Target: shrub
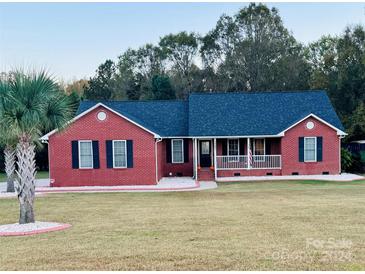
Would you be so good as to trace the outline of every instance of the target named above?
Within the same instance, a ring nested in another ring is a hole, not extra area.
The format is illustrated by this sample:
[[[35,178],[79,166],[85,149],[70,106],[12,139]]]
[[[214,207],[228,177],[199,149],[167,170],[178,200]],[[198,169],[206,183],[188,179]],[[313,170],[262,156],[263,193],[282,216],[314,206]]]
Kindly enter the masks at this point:
[[[351,171],[351,167],[352,167],[354,161],[352,153],[348,150],[344,148],[341,148],[341,167],[342,171]]]

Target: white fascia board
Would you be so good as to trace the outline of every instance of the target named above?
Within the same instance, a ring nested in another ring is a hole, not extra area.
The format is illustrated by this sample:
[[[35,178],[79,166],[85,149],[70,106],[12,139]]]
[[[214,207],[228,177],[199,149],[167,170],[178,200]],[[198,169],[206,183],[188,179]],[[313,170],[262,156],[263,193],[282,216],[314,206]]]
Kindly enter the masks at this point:
[[[97,103],[97,104],[81,113],[69,121],[66,125],[68,125],[74,122],[80,118],[84,116],[95,109],[99,107],[103,107],[113,113],[135,125],[152,134],[155,138],[159,138],[160,136],[146,128],[134,121],[119,113],[107,106],[102,103]],[[47,141],[49,137],[58,131],[58,129],[55,129],[50,132],[46,134],[39,139],[42,141]]]
[[[204,138],[205,139],[224,138],[231,138],[235,139],[240,138],[270,138],[281,137],[285,135],[280,133],[276,135],[244,135],[236,136],[238,135],[226,136],[174,136],[162,137],[160,138],[166,139],[185,138],[196,138],[200,139]]]
[[[283,137],[285,133],[285,132],[294,127],[303,121],[310,117],[312,117],[328,126],[333,129],[337,132],[337,135],[341,136],[345,136],[348,134],[327,122],[316,115],[312,113],[303,118],[297,122],[293,124],[284,130],[280,133],[278,134],[282,134]]]

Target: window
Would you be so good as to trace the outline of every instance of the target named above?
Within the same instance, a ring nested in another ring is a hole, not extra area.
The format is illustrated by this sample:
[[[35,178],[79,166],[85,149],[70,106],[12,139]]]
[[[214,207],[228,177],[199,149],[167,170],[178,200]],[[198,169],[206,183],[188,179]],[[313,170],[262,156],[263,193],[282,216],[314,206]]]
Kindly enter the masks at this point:
[[[254,139],[253,150],[254,155],[265,155],[265,139]]]
[[[231,156],[238,156],[239,154],[239,139],[229,139],[228,142],[228,155]]]
[[[93,168],[93,156],[92,145],[92,141],[79,141],[79,168],[83,169],[84,168]]]
[[[202,141],[201,144],[201,153],[204,155],[210,155],[210,142],[208,141]]]
[[[127,166],[127,160],[126,145],[126,141],[124,140],[113,140],[113,168],[126,168]]]
[[[172,142],[172,163],[182,163],[184,162],[183,147],[183,140],[181,139],[173,139]]]
[[[316,145],[317,147],[316,137],[305,137],[304,140],[304,161],[307,162],[316,162],[317,159],[315,158],[317,157],[316,152]]]

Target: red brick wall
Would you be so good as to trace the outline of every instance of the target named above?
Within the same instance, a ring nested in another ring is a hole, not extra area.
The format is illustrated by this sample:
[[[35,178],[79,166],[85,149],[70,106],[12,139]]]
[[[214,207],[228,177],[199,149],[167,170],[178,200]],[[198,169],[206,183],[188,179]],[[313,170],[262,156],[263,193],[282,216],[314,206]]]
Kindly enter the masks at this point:
[[[298,172],[299,174],[308,175],[321,174],[325,171],[331,174],[339,174],[339,148],[340,140],[336,133],[336,131],[323,123],[315,119],[310,117],[289,130],[285,134],[282,138],[281,148],[282,152],[282,175],[290,175],[294,172]],[[322,135],[323,139],[323,158],[322,162],[315,162],[309,163],[303,162],[299,162],[299,137],[317,137]],[[314,122],[315,126],[312,130],[306,129],[306,123],[309,121]]]
[[[176,176],[177,173],[181,173],[183,177],[184,176],[192,177],[193,175],[193,144],[191,139],[189,139],[189,162],[185,163],[178,164],[168,163],[166,161],[166,139],[159,143],[158,151],[159,159],[158,158],[159,164],[159,177],[170,177],[169,173],[172,172],[172,176]]]
[[[101,107],[99,107],[79,119],[73,123],[63,131],[50,136],[49,141],[50,169],[50,178],[55,180],[55,186],[81,186],[88,185],[93,186],[127,185],[156,184],[155,175],[155,169],[154,136],[146,131],[117,115]],[[72,169],[72,157],[71,140],[99,140],[99,145],[100,169]],[[133,168],[119,169],[106,168],[106,140],[119,140],[133,140]],[[102,108],[107,114],[107,119],[104,121],[99,121],[96,116]]]
[[[240,173],[240,176],[266,176],[268,172],[269,173],[272,173],[272,175],[281,175],[281,170],[279,169],[252,169],[248,170],[244,169],[241,169],[237,170],[218,170],[217,175],[219,177],[234,177],[235,172],[236,173]]]

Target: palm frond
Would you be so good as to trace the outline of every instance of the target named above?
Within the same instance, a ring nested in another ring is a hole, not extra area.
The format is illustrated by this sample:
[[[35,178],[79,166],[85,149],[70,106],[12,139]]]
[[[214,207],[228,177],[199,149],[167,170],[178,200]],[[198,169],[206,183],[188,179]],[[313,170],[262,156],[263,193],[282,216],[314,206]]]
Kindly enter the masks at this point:
[[[72,107],[66,95],[59,91],[56,81],[44,71],[37,72],[35,71],[26,73],[22,70],[17,70],[11,79],[0,82],[0,130],[6,133],[7,138],[19,137],[25,134],[34,141],[38,139],[43,131],[47,131],[56,128],[61,128],[71,119],[72,111]]]

